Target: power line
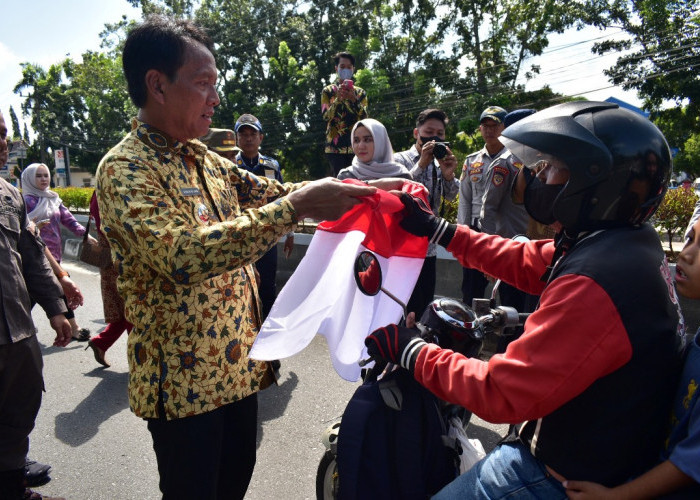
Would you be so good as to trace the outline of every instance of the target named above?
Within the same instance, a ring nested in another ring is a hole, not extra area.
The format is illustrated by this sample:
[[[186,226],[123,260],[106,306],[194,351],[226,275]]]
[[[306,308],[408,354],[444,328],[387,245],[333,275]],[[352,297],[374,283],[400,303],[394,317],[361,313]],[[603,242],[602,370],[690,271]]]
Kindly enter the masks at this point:
[[[575,77],[568,77],[566,71],[601,57],[594,57],[583,59],[569,57],[560,65],[539,75],[558,75],[559,79],[548,82],[550,87],[576,80],[582,79],[580,73]],[[676,53],[681,54],[664,62],[676,64],[694,61],[694,56],[681,53],[686,49],[698,50],[697,42],[677,47],[662,49],[656,52],[636,55],[641,59],[653,56],[672,56]],[[438,93],[443,105],[453,104],[458,106],[468,96],[477,93],[476,88],[472,87],[449,92]],[[625,32],[621,30],[613,33],[605,34],[582,41],[557,46],[544,51],[543,55],[553,54],[574,47],[578,47]],[[414,95],[400,101],[405,113],[417,112],[421,110],[426,97],[422,95]],[[414,81],[410,76],[403,81],[394,85],[391,90],[383,93],[384,96],[397,94],[403,92],[411,91],[414,86]],[[73,136],[69,139],[85,145],[84,150],[97,153],[92,147],[99,147],[103,145],[111,146],[107,140],[90,142],[77,136]],[[692,30],[680,31],[673,31],[669,29],[659,41],[664,43],[688,33],[696,33]],[[438,87],[453,80],[453,75],[443,75],[431,79],[431,83]],[[284,130],[282,124],[274,123],[266,126],[266,133],[278,133]],[[659,75],[668,74],[697,67],[694,63],[687,66],[680,66]],[[571,95],[583,95],[616,86],[610,85],[587,91],[577,93]],[[291,97],[297,97],[310,94],[310,89],[301,89]],[[383,107],[374,108],[379,114],[388,113],[388,103]],[[518,96],[522,91],[516,90],[510,93],[500,93],[504,95]],[[493,71],[509,66],[506,63],[492,67]],[[503,90],[498,86],[491,86],[486,91]],[[332,4],[332,0],[320,3],[322,7]],[[280,29],[276,35],[284,34],[286,29]],[[633,45],[629,50],[639,49],[640,45]],[[282,143],[272,145],[277,148],[282,149]],[[245,54],[245,44],[239,52]],[[274,15],[270,9],[269,20]],[[328,34],[340,33],[332,30]],[[532,60],[534,56],[525,60]],[[265,145],[270,145],[268,140]]]

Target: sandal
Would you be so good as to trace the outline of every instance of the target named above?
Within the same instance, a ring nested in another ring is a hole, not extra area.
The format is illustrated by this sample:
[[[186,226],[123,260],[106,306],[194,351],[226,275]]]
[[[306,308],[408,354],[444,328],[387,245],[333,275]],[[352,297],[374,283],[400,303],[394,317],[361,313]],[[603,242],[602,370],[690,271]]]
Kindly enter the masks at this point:
[[[86,328],[82,328],[73,333],[72,338],[77,341],[82,342],[89,341],[90,339],[90,330]]]

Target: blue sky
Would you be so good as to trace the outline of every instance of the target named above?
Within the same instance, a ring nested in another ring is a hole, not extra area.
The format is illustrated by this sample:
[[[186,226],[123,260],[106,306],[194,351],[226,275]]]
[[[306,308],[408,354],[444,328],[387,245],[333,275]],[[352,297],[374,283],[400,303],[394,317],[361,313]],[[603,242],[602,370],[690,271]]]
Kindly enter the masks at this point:
[[[22,122],[26,121],[21,116],[20,106],[21,98],[12,92],[13,88],[21,78],[20,62],[36,63],[45,68],[64,59],[67,53],[75,59],[79,59],[81,54],[88,50],[99,50],[100,39],[99,34],[103,29],[105,24],[119,21],[124,13],[130,18],[140,18],[140,10],[132,8],[126,0],[19,0],[5,5],[0,16],[0,106],[9,126],[7,114],[11,104]]]
[[[20,0],[5,6],[0,17],[2,24],[0,31],[0,109],[6,115],[11,104],[20,118],[21,123],[25,121],[20,112],[21,98],[11,91],[21,77],[20,62],[36,63],[45,68],[64,59],[68,53],[76,60],[87,50],[99,50],[99,33],[103,30],[104,24],[118,21],[124,14],[133,19],[140,17],[140,10],[132,8],[126,0]],[[613,96],[636,105],[642,104],[634,92],[624,92],[618,88],[611,88],[602,72],[604,68],[613,65],[617,56],[594,57],[590,52],[591,40],[602,35],[592,28],[580,32],[572,31],[550,37],[550,46],[545,54],[531,61],[543,66],[541,76],[526,84],[528,89],[536,89],[547,83],[556,91],[567,94],[580,95],[592,100],[602,100]]]

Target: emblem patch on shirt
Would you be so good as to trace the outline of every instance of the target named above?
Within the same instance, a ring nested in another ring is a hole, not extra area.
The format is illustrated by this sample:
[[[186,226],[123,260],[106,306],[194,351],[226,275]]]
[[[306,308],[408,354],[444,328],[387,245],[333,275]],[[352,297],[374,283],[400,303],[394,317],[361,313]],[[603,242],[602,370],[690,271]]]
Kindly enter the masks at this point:
[[[498,166],[494,168],[494,172],[492,180],[492,184],[497,187],[501,185],[505,180],[508,177],[509,173],[508,169],[503,167]]]
[[[522,168],[524,165],[522,162],[518,161],[517,162],[513,162],[513,166],[519,170],[522,169]]]
[[[203,223],[207,223],[209,221],[210,217],[209,211],[205,204],[200,203],[196,208],[197,213],[196,214],[197,218]]]
[[[483,162],[475,162],[470,165],[468,172],[468,175],[472,183],[473,182],[479,182],[483,175]]]

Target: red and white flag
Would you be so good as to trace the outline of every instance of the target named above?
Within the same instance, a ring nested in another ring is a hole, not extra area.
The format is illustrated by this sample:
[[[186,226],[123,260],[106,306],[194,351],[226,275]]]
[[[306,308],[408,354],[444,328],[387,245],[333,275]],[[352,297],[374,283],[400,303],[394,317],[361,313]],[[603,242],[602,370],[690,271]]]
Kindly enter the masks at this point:
[[[377,296],[366,296],[358,288],[353,275],[354,262],[360,251],[369,250],[378,257],[381,267],[384,288],[405,303],[410,297],[424,261],[428,244],[427,239],[413,236],[399,226],[400,217],[394,216],[404,208],[398,197],[378,189],[375,194],[366,198],[338,220],[319,224],[304,258],[279,294],[253,345],[249,357],[262,360],[282,359],[298,353],[310,343],[316,333],[323,335],[327,341],[333,366],[339,375],[346,380],[356,381],[360,375],[359,360],[367,357],[363,339],[376,328],[399,321],[403,312],[401,306],[381,291]],[[427,201],[425,188],[415,183],[406,182],[402,190]]]

